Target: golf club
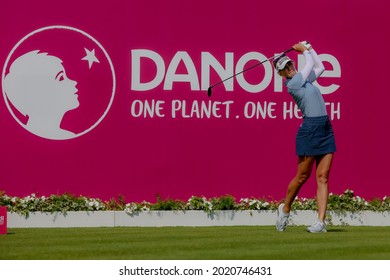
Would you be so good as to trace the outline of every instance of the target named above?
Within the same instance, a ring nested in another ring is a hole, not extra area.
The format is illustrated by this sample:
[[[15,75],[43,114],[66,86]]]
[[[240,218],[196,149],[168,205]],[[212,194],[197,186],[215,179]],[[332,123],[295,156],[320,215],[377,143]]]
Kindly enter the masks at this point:
[[[264,63],[265,62],[269,61],[283,55],[284,54],[293,50],[295,49],[291,48],[287,50],[279,54],[278,54],[266,59],[267,60],[262,61],[235,74],[213,85],[209,86],[208,91],[208,97],[211,97],[212,92],[212,88],[213,88],[218,85],[223,83],[228,80],[238,75],[243,73],[260,65]]]

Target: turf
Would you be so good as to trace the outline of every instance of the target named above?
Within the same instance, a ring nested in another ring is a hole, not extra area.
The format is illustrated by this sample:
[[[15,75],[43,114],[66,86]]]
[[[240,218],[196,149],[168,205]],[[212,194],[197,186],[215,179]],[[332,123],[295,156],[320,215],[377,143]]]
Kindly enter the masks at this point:
[[[155,227],[151,228],[139,227],[40,229],[8,229],[8,235],[0,235],[0,246],[1,250],[0,259],[15,260],[20,259],[27,260],[31,259],[38,260],[118,260],[122,259],[155,260],[161,259],[168,260],[257,260],[261,259],[274,260],[357,260],[367,259],[376,260],[390,260],[390,227],[328,227],[328,232],[321,234],[311,234],[306,232],[304,227],[290,227],[284,232],[277,232],[274,227]]]

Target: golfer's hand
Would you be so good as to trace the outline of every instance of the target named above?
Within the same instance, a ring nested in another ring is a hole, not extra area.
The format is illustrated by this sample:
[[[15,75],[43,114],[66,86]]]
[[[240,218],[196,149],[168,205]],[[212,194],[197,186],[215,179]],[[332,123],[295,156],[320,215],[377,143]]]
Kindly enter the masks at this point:
[[[298,44],[293,45],[293,49],[296,51],[301,53],[305,51],[306,50],[306,46],[305,48],[304,44],[300,43],[296,43]]]
[[[303,42],[299,42],[302,43],[305,47],[306,49],[310,51],[312,48],[311,44],[307,41],[301,41]]]

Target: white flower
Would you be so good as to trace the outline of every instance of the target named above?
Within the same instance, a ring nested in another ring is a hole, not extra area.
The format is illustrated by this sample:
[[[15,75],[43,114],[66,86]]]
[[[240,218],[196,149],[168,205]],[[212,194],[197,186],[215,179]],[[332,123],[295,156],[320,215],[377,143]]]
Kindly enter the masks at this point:
[[[256,200],[252,200],[248,203],[251,205],[257,204],[259,202]]]
[[[125,206],[125,207],[124,211],[129,214],[133,214],[137,209],[137,207],[136,203],[127,203]]]
[[[354,191],[349,189],[345,190],[344,194],[354,194]]]

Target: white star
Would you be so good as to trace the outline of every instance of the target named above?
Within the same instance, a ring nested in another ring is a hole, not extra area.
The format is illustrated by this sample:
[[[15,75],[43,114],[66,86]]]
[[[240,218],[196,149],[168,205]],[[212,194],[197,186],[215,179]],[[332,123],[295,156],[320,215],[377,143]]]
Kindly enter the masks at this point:
[[[95,62],[100,63],[98,59],[96,58],[95,53],[95,49],[94,49],[91,51],[87,50],[89,49],[84,48],[86,53],[86,56],[81,60],[85,60],[88,61],[89,69],[91,69],[93,63]]]

